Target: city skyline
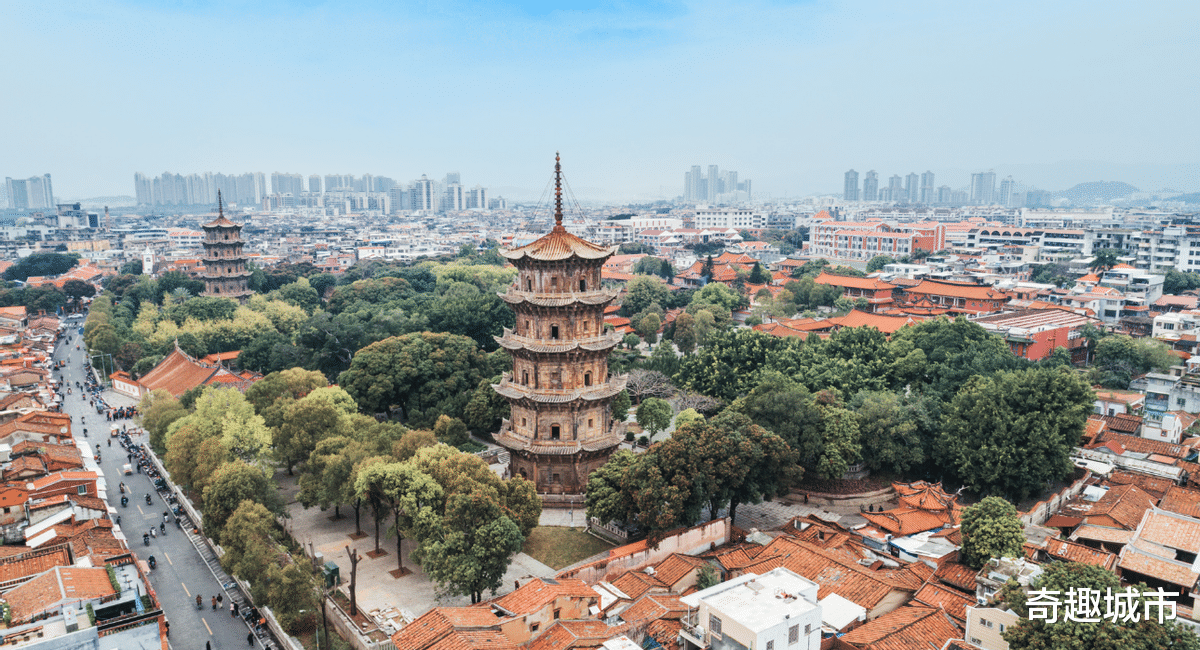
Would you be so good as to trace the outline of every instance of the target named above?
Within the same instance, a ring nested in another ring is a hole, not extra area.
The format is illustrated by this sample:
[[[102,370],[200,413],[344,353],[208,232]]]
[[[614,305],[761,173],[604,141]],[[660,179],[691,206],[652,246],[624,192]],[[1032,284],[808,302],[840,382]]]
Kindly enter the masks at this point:
[[[371,169],[395,178],[418,178],[424,169],[457,169],[507,195],[537,197],[546,181],[545,160],[558,149],[570,163],[572,187],[582,199],[678,197],[680,172],[699,160],[715,160],[754,179],[756,197],[837,192],[836,174],[869,159],[875,168],[923,170],[934,164],[946,180],[986,168],[1053,190],[1092,180],[1122,180],[1146,189],[1198,190],[1200,134],[1189,112],[1200,96],[1197,82],[1174,71],[1196,55],[1190,27],[1200,19],[1200,5],[1142,6],[1018,3],[982,22],[970,6],[932,4],[752,2],[748,5],[661,2],[640,6],[591,2],[559,4],[459,1],[420,6],[270,0],[252,5],[200,1],[175,5],[138,0],[81,4],[17,1],[6,3],[6,37],[0,49],[12,61],[37,53],[39,65],[14,67],[8,83],[26,99],[6,105],[5,159],[14,178],[52,172],[64,198],[130,194],[129,175],[143,169]],[[1005,70],[1019,82],[1003,86],[979,82],[979,70]],[[705,75],[732,80],[713,92],[694,85],[703,60]],[[905,82],[910,70],[927,70],[937,78],[936,85]],[[817,88],[837,89],[837,101],[811,99]],[[737,121],[738,128],[712,129],[713,115]],[[87,99],[83,104],[37,100],[64,94]],[[845,82],[869,68],[872,83]],[[887,122],[909,128],[871,128]]]

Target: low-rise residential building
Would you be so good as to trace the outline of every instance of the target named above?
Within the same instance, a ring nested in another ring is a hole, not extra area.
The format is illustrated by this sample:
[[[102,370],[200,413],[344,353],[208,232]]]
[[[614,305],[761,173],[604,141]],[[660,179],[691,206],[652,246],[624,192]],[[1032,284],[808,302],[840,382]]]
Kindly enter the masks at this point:
[[[1084,363],[1087,359],[1087,339],[1083,337],[1083,330],[1087,325],[1099,323],[1099,320],[1063,309],[1026,309],[1013,312],[975,318],[974,321],[987,330],[1003,337],[1014,355],[1034,361],[1046,359],[1060,346],[1070,352],[1072,363]]]
[[[785,568],[777,568],[761,575],[749,574],[694,593],[679,599],[690,608],[679,634],[686,650],[750,648],[773,650],[797,649],[802,650],[817,650],[821,647],[822,609],[818,599],[818,585]]]

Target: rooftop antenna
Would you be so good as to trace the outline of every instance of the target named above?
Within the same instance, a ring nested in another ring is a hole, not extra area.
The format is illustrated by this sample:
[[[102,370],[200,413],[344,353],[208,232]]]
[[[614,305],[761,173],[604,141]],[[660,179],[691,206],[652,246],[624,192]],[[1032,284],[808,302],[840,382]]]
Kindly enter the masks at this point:
[[[561,179],[562,181],[560,158],[559,152],[556,152],[555,179],[555,230],[563,230],[562,221],[563,217],[562,200],[562,190]]]

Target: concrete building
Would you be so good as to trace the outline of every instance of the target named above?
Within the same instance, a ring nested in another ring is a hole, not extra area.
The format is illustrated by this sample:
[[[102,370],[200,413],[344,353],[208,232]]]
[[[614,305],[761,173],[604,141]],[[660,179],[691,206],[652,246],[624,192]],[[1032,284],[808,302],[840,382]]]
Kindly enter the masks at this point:
[[[680,631],[681,647],[687,650],[743,650],[747,649],[786,650],[818,650],[821,646],[822,606],[818,599],[819,585],[781,566],[762,575],[748,574],[691,594],[680,599],[690,609]]]

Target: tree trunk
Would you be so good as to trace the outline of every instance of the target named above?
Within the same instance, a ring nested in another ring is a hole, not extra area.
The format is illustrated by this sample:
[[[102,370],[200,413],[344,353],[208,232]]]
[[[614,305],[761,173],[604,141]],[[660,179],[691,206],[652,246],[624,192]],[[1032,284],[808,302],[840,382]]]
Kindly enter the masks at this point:
[[[397,529],[397,546],[398,568],[401,573],[404,571],[402,549],[402,545],[403,537]]]
[[[340,509],[340,504],[336,503],[334,505],[335,514],[334,512],[334,518],[336,519],[340,519],[341,517],[339,507]]]
[[[731,499],[730,504],[730,523],[735,525],[736,509],[738,505],[738,501],[734,499]]]
[[[356,498],[354,504],[355,517],[356,531],[355,535],[360,536],[362,535],[360,520],[361,506],[361,499]]]
[[[351,564],[351,572],[349,588],[351,612],[351,616],[357,616],[356,591],[356,572],[358,563],[361,559],[356,550],[352,551],[348,545],[345,548],[349,556]]]
[[[379,545],[380,533],[380,527],[381,521],[377,516],[375,519],[375,552],[377,555],[380,551]]]
[[[293,471],[294,461],[288,457],[287,462],[287,467],[288,475],[291,476],[293,475]]]

